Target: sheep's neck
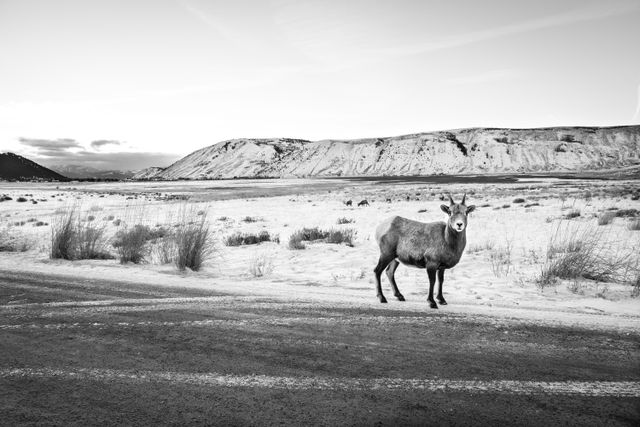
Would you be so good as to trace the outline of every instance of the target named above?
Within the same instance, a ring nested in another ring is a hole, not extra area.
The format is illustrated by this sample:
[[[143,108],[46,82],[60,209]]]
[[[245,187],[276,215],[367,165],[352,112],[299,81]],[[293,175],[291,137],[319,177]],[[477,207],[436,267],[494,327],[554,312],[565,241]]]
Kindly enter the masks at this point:
[[[454,252],[459,253],[463,247],[466,242],[466,229],[461,232],[456,231],[447,223],[445,234],[445,241],[447,244]]]

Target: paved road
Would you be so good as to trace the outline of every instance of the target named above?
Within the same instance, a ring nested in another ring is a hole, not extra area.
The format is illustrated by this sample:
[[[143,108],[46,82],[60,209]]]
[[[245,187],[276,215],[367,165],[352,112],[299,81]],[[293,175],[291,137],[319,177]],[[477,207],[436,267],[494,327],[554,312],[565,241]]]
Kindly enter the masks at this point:
[[[583,329],[452,313],[445,310],[417,312],[365,304],[342,304],[227,295],[199,290],[161,288],[157,286],[59,276],[0,272],[0,424],[230,424],[241,425],[290,424],[342,425],[452,424],[531,425],[637,425],[640,419],[640,332],[610,329]]]

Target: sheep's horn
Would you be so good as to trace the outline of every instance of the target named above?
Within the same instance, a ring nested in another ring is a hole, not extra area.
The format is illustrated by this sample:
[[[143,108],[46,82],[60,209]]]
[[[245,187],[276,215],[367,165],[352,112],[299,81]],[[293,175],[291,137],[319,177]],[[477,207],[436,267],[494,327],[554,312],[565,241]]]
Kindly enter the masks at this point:
[[[448,195],[450,202],[451,205],[454,205],[455,203],[450,193]]]
[[[465,203],[466,193],[464,193],[461,203],[463,206]]]

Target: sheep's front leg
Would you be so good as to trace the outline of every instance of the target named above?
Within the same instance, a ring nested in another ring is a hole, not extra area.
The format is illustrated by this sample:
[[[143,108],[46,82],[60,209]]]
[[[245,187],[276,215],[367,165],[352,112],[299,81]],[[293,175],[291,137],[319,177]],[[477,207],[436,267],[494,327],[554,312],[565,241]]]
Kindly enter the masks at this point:
[[[447,305],[447,303],[443,296],[444,271],[444,269],[439,269],[437,272],[437,276],[439,284],[439,288],[437,298],[438,303],[442,305]]]
[[[434,286],[436,281],[436,274],[437,270],[435,269],[431,269],[427,268],[427,272],[429,280],[429,288],[428,301],[430,304],[430,308],[435,309],[439,308],[438,307],[433,297]]]

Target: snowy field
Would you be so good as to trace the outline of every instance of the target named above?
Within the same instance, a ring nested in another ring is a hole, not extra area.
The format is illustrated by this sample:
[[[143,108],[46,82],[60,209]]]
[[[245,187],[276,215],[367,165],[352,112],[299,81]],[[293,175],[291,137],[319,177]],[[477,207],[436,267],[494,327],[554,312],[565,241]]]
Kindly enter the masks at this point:
[[[340,301],[376,305],[372,271],[379,253],[374,237],[375,226],[392,214],[425,222],[445,220],[440,208],[442,195],[451,192],[457,201],[466,191],[468,203],[478,207],[468,220],[467,247],[459,265],[446,273],[444,290],[450,305],[445,310],[492,312],[517,309],[603,314],[634,318],[640,315],[640,299],[632,297],[637,274],[640,232],[628,229],[634,217],[620,216],[605,225],[598,225],[598,217],[617,210],[640,209],[637,182],[611,181],[566,181],[547,179],[512,183],[456,184],[445,185],[416,182],[382,182],[335,180],[264,180],[138,183],[0,184],[0,193],[13,198],[0,204],[0,231],[32,242],[27,252],[0,252],[0,269],[31,271],[152,283],[164,286],[192,287],[252,295],[283,296],[296,299]],[[104,228],[104,249],[116,255],[111,242],[118,231],[137,224],[169,229],[184,218],[185,210],[207,218],[213,243],[213,253],[199,272],[178,273],[172,264],[161,264],[151,240],[145,260],[138,264],[121,264],[116,260],[49,260],[51,226],[74,207],[80,219]],[[575,236],[596,236],[603,252],[622,262],[609,280],[573,279],[542,283],[538,279],[548,259],[549,244],[559,240],[573,240]],[[427,272],[402,265],[395,275],[408,304],[390,300],[390,307],[404,305],[426,310]],[[289,235],[305,226],[326,229],[352,229],[356,234],[352,245],[311,242],[302,250],[288,249]],[[237,232],[257,234],[264,230],[280,241],[227,247],[224,239]],[[390,295],[387,279],[383,274],[383,290]],[[369,206],[358,207],[357,202],[367,199]],[[353,206],[345,206],[346,200],[353,200]],[[27,202],[16,202],[19,197],[27,198]],[[255,273],[256,264],[263,270]]]

